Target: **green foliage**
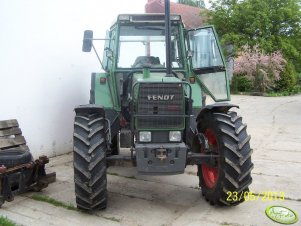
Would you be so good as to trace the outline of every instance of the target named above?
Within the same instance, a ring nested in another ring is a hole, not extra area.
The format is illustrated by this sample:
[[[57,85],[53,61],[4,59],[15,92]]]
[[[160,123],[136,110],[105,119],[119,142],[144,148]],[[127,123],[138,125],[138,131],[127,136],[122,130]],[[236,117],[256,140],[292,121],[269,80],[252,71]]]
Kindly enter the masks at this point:
[[[6,217],[2,216],[0,216],[0,225],[3,226],[16,226],[16,224],[12,221]]]
[[[291,90],[287,91],[289,90],[279,91],[275,92],[275,91],[268,92],[264,95],[272,97],[283,96],[288,96],[292,95],[299,94],[301,93],[301,85],[298,85],[294,86]]]
[[[249,92],[253,91],[253,82],[245,76],[243,75],[235,75],[232,77],[231,84],[230,88],[232,93],[245,92]]]
[[[178,0],[178,3],[192,6],[196,7],[205,8],[205,5],[204,0]]]
[[[297,76],[297,83],[301,85],[301,73],[298,73]]]
[[[217,0],[210,2],[212,3],[212,7],[209,13],[209,18],[212,18],[207,22],[214,24],[221,38],[222,45],[234,45],[236,49],[238,49],[247,44],[251,47],[257,45],[267,53],[271,53],[277,51],[281,51],[287,60],[291,61],[295,67],[297,71],[301,71],[301,7],[300,0],[230,0]]]
[[[46,202],[53,205],[58,207],[62,207],[69,210],[76,210],[78,209],[71,204],[67,204],[58,200],[56,200],[50,197],[42,195],[34,195],[30,197],[32,198],[32,199],[43,202]]]
[[[288,62],[285,67],[283,72],[281,72],[279,80],[275,82],[276,84],[276,91],[292,91],[295,86],[297,83],[297,74],[292,63]]]

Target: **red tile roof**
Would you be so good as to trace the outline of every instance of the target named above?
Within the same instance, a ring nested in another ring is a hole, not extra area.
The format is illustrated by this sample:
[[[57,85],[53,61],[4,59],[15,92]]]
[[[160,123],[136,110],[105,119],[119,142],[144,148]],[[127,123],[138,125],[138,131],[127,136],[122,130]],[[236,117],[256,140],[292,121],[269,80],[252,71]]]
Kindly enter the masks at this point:
[[[182,4],[172,2],[170,3],[171,13],[174,14],[180,14],[182,18],[184,24],[187,29],[192,28],[196,28],[202,26],[203,22],[202,18],[201,18],[200,14],[203,10],[203,9]],[[148,0],[148,1],[145,6],[145,12],[148,13],[164,13],[164,0]]]

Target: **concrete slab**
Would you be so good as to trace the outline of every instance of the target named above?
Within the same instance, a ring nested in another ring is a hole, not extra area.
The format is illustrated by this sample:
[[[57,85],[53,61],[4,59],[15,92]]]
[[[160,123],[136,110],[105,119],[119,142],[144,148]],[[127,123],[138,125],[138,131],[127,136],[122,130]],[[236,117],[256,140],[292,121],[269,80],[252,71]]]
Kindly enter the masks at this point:
[[[4,215],[11,219],[15,222],[22,225],[40,226],[45,225],[55,225],[59,226],[64,225],[72,225],[76,226],[86,225],[119,225],[119,223],[112,220],[106,219],[103,217],[99,217],[83,213],[76,211],[72,211],[64,209],[65,208],[56,207],[46,203],[37,201],[28,198],[23,200],[20,202],[15,202],[10,206],[3,206],[1,210],[1,215]]]
[[[77,211],[65,209],[31,199],[32,192],[15,198],[15,202],[5,203],[0,211],[0,215],[6,216],[18,223],[24,225],[128,225],[132,226],[145,225],[210,225],[214,226],[223,225],[239,226],[244,225],[277,225],[265,216],[265,210],[268,206],[276,204],[286,206],[301,214],[301,193],[299,189],[301,181],[301,95],[296,96],[271,98],[264,97],[234,96],[232,102],[241,106],[237,111],[243,116],[243,120],[248,124],[248,132],[252,137],[251,144],[254,151],[252,158],[254,163],[253,182],[250,187],[251,191],[257,194],[272,191],[285,193],[286,201],[270,201],[261,197],[254,201],[248,201],[238,206],[230,208],[212,207],[201,196],[201,191],[198,187],[198,180],[196,174],[196,167],[188,166],[183,175],[165,176],[151,176],[139,175],[134,167],[109,167],[108,172],[108,185],[109,197],[108,208],[104,211],[100,211],[90,215]],[[75,204],[75,200],[73,178],[72,153],[50,159],[48,169],[57,172],[57,181],[38,194],[45,195],[67,203]]]

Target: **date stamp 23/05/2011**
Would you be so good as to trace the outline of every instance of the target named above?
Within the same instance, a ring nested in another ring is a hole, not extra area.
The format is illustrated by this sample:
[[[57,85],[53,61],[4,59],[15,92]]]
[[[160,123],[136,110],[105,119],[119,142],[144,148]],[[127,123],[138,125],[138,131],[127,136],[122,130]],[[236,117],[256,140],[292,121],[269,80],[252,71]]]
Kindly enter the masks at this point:
[[[265,191],[258,193],[250,192],[252,191],[238,192],[234,191],[234,192],[229,191],[225,194],[227,194],[227,198],[226,200],[227,202],[245,201],[261,201],[265,202],[270,201],[284,201],[285,199],[285,194],[284,192],[270,191]]]

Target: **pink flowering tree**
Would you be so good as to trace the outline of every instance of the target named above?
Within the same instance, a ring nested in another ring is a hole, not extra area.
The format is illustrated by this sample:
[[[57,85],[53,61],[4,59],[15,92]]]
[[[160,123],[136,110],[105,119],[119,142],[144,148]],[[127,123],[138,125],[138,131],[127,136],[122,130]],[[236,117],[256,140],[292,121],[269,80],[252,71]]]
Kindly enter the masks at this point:
[[[253,82],[255,90],[262,92],[264,92],[268,89],[273,89],[275,81],[280,80],[280,74],[284,69],[286,62],[281,52],[277,51],[270,54],[266,54],[257,46],[252,47],[245,45],[239,55],[234,62],[234,69],[233,73],[236,75],[242,75],[246,77]]]

